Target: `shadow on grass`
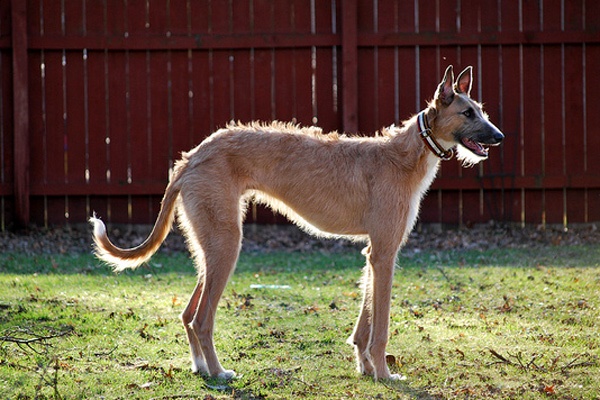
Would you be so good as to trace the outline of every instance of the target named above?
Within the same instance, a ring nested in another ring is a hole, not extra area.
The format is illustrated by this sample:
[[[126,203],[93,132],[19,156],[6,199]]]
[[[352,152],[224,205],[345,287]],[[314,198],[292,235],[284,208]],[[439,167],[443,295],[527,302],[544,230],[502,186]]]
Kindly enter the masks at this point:
[[[594,268],[600,266],[600,246],[566,246],[544,248],[522,249],[467,250],[420,252],[401,252],[396,265],[401,268],[418,268],[426,270],[435,270],[441,266],[445,268],[491,266],[520,268],[545,266]],[[168,273],[174,273],[195,276],[196,272],[193,261],[187,252],[175,252],[168,254],[159,252],[147,263],[134,270],[127,270],[116,275],[110,267],[90,254],[66,254],[26,255],[18,253],[10,253],[0,254],[0,273],[19,274],[63,274],[144,276],[148,274],[158,275]],[[340,272],[347,270],[358,271],[364,264],[364,258],[358,250],[334,254],[316,251],[309,253],[272,252],[266,253],[242,252],[236,270],[243,272],[258,272],[269,274],[283,272],[308,274],[319,271]]]
[[[90,254],[25,255],[17,253],[0,254],[0,274],[5,273],[25,275],[32,274],[76,274],[105,276],[109,275],[142,276],[149,274],[155,275],[172,273],[196,276],[196,270],[193,262],[188,253],[178,252],[170,254],[157,253],[148,263],[142,265],[134,270],[126,270],[117,274],[110,267]],[[269,274],[282,271],[293,273],[307,273],[320,270],[339,271],[347,269],[359,270],[365,261],[359,252],[354,252],[335,254],[316,253],[241,253],[236,270],[244,272],[261,272]]]

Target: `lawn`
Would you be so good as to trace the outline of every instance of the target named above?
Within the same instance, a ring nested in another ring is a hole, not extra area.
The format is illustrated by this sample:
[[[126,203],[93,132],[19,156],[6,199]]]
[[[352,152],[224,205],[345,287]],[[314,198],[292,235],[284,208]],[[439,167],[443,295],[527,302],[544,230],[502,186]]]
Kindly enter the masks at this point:
[[[360,289],[357,285],[363,262],[359,252],[336,254],[320,253],[244,253],[221,302],[217,316],[216,344],[224,367],[235,369],[239,378],[228,383],[191,374],[186,339],[178,318],[195,283],[195,273],[186,254],[156,255],[148,266],[117,275],[88,255],[26,256],[14,253],[0,254],[0,391],[2,398],[36,399],[229,399],[349,398],[364,399],[543,399],[600,399],[600,300],[600,246],[567,246],[517,250],[426,252],[400,256],[394,283],[388,362],[393,370],[408,377],[402,382],[376,382],[355,372],[352,348],[344,342],[350,334],[360,305]]]

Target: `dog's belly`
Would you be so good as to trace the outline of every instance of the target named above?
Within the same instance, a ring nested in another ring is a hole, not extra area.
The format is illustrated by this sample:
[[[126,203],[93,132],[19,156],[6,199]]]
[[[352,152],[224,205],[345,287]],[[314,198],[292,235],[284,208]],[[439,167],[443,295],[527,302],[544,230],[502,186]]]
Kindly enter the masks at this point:
[[[338,237],[348,237],[359,239],[363,237],[367,233],[362,222],[362,218],[363,212],[347,204],[338,204],[334,201],[326,204],[316,201],[308,195],[304,197],[299,201],[295,196],[278,195],[270,194],[257,190],[252,192],[254,200],[271,208],[275,211],[287,217],[289,220],[308,232],[319,236]]]

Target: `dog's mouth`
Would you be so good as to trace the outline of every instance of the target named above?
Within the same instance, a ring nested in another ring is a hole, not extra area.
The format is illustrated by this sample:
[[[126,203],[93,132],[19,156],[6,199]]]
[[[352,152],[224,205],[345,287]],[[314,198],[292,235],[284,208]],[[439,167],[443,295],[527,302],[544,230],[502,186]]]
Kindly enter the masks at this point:
[[[462,137],[461,140],[461,144],[466,148],[476,155],[484,158],[488,158],[489,145],[483,144],[466,137]]]

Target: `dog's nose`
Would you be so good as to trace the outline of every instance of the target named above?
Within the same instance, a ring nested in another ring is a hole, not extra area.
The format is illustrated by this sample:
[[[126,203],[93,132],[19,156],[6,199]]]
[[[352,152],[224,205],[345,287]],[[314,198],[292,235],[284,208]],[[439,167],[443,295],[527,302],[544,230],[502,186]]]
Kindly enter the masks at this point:
[[[496,143],[499,143],[503,141],[505,136],[504,135],[502,132],[498,131],[496,131],[493,136]]]

